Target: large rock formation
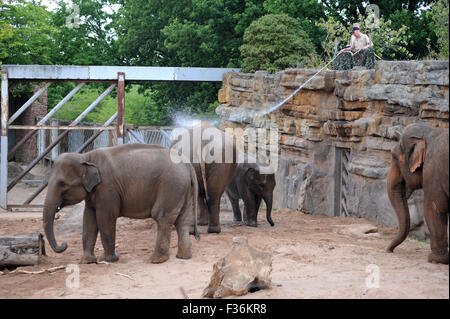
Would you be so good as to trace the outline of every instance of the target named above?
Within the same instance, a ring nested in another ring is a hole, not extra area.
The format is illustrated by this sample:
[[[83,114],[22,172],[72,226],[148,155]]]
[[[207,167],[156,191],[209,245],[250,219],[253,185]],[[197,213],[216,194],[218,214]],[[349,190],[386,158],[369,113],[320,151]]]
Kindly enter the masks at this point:
[[[219,106],[215,112],[222,118],[222,128],[233,127],[276,127],[278,131],[279,153],[275,207],[297,209],[311,214],[340,215],[363,217],[387,226],[397,226],[397,219],[386,194],[386,177],[390,164],[390,153],[405,125],[419,121],[438,127],[448,127],[449,113],[449,61],[378,61],[375,69],[356,68],[346,71],[323,71],[308,83],[290,100],[277,110],[264,115],[270,109],[285,98],[318,71],[309,69],[288,69],[273,75],[260,71],[253,74],[239,73],[229,73],[224,76],[223,86],[219,93]],[[421,202],[422,193],[418,191],[409,199],[413,224],[421,224],[423,213]]]

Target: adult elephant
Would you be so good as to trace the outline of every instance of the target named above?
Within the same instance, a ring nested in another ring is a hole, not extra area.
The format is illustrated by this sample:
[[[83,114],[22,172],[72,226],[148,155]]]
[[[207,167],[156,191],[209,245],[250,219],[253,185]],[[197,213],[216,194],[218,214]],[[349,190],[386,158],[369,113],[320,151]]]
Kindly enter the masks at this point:
[[[220,224],[220,203],[221,197],[232,178],[235,172],[237,165],[236,143],[233,136],[227,134],[206,122],[199,122],[189,128],[180,130],[173,134],[174,141],[170,148],[179,154],[183,154],[187,158],[193,163],[197,177],[199,188],[199,193],[198,200],[200,213],[198,223],[200,225],[208,225],[208,233],[220,233],[221,229]]]
[[[198,186],[194,169],[189,163],[174,164],[170,159],[169,150],[156,146],[141,144],[127,144],[114,147],[101,148],[84,154],[74,153],[65,153],[56,158],[50,177],[43,212],[43,224],[46,237],[52,249],[59,254],[67,248],[67,243],[57,244],[53,228],[55,213],[65,206],[75,204],[84,200],[85,204],[83,219],[83,252],[82,263],[89,263],[98,261],[93,251],[99,231],[104,249],[106,261],[113,262],[119,258],[115,251],[116,219],[121,216],[140,219],[153,217],[157,224],[157,237],[156,246],[150,261],[160,263],[169,259],[169,247],[171,226],[175,225],[178,237],[178,247],[177,258],[191,259],[190,239],[189,235],[191,224],[197,213]],[[197,229],[194,224],[194,233],[198,239]]]
[[[447,235],[449,194],[449,129],[434,128],[424,124],[417,123],[406,126],[398,144],[392,151],[391,167],[387,179],[387,189],[389,198],[398,218],[399,224],[399,232],[386,251],[393,252],[394,248],[403,242],[407,236],[410,228],[410,219],[407,201],[413,191],[422,188],[424,192],[424,217],[430,232],[431,252],[428,257],[429,262],[434,262],[448,264],[449,260],[448,242]]]
[[[275,174],[264,172],[264,167],[254,159],[250,163],[247,156],[247,160],[238,164],[235,174],[232,179],[226,190],[228,196],[232,205],[234,220],[239,222],[242,221],[242,216],[239,205],[239,199],[243,199],[244,203],[244,221],[247,226],[257,227],[257,217],[261,202],[264,200],[266,204],[266,218],[270,225],[274,226],[271,216],[273,197],[273,191],[276,185]]]

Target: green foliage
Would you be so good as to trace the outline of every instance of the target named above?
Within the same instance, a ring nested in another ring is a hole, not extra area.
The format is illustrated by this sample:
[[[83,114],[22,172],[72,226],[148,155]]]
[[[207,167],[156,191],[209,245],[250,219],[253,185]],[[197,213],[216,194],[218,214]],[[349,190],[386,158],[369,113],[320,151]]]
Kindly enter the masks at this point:
[[[398,60],[401,59],[410,59],[414,55],[410,53],[407,46],[411,38],[409,31],[409,27],[405,25],[402,25],[398,27],[394,27],[389,19],[379,18],[372,14],[366,17],[360,16],[358,21],[361,21],[361,28],[371,39],[374,44],[374,49],[377,55],[386,59]]]
[[[133,0],[56,0],[57,7],[52,11],[46,9],[42,0],[0,0],[0,63],[19,64],[116,65],[207,67],[242,67],[244,71],[265,69],[271,72],[289,67],[320,67],[334,55],[335,42],[340,49],[349,43],[351,23],[361,22],[362,31],[371,37],[377,54],[385,59],[418,59],[426,57],[448,57],[448,0],[374,0],[369,2],[379,7],[380,20],[376,20],[366,11],[369,1],[333,0],[156,0],[149,1]],[[144,85],[127,87],[126,102],[126,121],[142,125],[160,125],[171,124],[174,113],[214,115],[220,83],[154,82]],[[66,111],[61,111],[60,116],[73,119],[105,88],[105,84],[90,84],[71,100]],[[91,121],[103,122],[117,109],[113,92],[87,119]],[[74,83],[55,83],[48,89],[48,105],[52,108],[74,87]],[[71,17],[73,4],[79,7],[80,19],[78,25],[68,25],[67,20]],[[30,94],[31,85],[17,85],[13,96]]]
[[[395,30],[399,29],[407,25],[408,42],[404,45],[407,51],[411,53],[411,56],[400,56],[395,58],[409,59],[412,58],[417,59],[421,59],[425,57],[433,50],[437,50],[437,39],[431,18],[426,11],[419,14],[405,9],[397,10],[388,18],[392,21],[391,28]],[[448,15],[447,20],[448,22]]]
[[[88,87],[91,85],[86,85],[70,100],[59,110],[55,114],[53,118],[65,120],[73,120],[79,116],[101,93],[97,88]],[[85,122],[93,122],[100,123],[105,122],[108,118],[114,114],[117,109],[117,102],[112,97],[108,96],[82,120]],[[107,112],[107,116],[103,115]]]
[[[57,27],[59,31],[55,36],[55,45],[53,46],[52,59],[54,64],[93,65],[116,65],[118,61],[115,52],[115,39],[111,24],[112,14],[107,13],[103,8],[109,2],[105,0],[92,0],[88,1],[78,0],[73,0],[71,6],[68,6],[64,0],[57,1],[58,6],[51,18],[52,24]],[[73,6],[79,7],[79,23],[75,23],[72,17],[74,15]]]
[[[328,17],[331,17],[345,27],[351,30],[351,24],[361,21],[361,16],[365,17],[369,16],[367,10],[369,3],[378,7],[377,13],[385,22],[391,21],[388,27],[395,31],[406,25],[408,37],[404,44],[398,44],[406,47],[406,51],[402,52],[396,50],[395,59],[410,59],[408,52],[416,59],[420,59],[426,57],[430,51],[429,46],[435,48],[436,35],[428,17],[426,13],[428,9],[436,0],[380,0],[364,1],[342,0],[338,1],[332,0],[320,0],[326,8]],[[389,52],[387,58],[392,58],[392,52]]]
[[[314,22],[326,18],[325,6],[320,2],[316,0],[266,0],[264,3],[264,9],[269,14],[286,14],[293,18],[297,19],[301,24],[303,29],[308,35],[315,46],[316,50],[321,50],[321,43],[326,34]]]
[[[314,47],[300,23],[295,19],[284,14],[276,15],[270,14],[262,17],[251,24],[246,30],[244,36],[244,43],[240,48],[243,59],[242,68],[243,72],[253,72],[259,70],[266,70],[272,73],[289,67],[293,67],[299,64],[309,56],[315,54]]]
[[[438,0],[432,7],[429,15],[432,20],[434,24],[434,29],[436,33],[437,37],[437,43],[438,47],[437,51],[440,51],[436,55],[441,58],[449,58],[449,0]]]
[[[119,2],[122,6],[118,12],[117,18],[113,24],[118,36],[118,49],[121,59],[125,64],[136,65],[197,67],[239,67],[241,59],[239,49],[241,44],[244,31],[252,21],[263,14],[262,0],[211,0],[147,1],[129,0]],[[216,83],[190,83],[156,82],[145,85],[146,93],[151,95],[158,107],[159,112],[153,112],[161,124],[170,124],[172,114],[179,112],[191,114],[214,114],[214,105],[217,105],[217,94],[220,84]]]
[[[52,53],[52,48],[56,47],[55,39],[58,29],[52,24],[51,13],[38,3],[21,0],[17,0],[12,4],[0,3],[0,55],[1,63],[10,64],[53,64]]]
[[[4,14],[3,12],[8,9],[4,4],[2,0],[0,0],[0,18],[1,16],[0,23],[0,67],[2,63],[2,60],[6,58],[8,54],[7,40],[13,37],[13,28],[4,18]]]
[[[157,109],[151,97],[140,94],[137,85],[132,85],[126,94],[125,103],[125,121],[127,124],[146,125],[152,125],[152,121],[148,116],[152,114],[151,111]],[[79,116],[103,91],[92,85],[86,85],[54,115],[54,119],[73,120]],[[105,99],[98,104],[83,120],[84,122],[103,123],[107,121],[117,110],[117,99],[109,94]]]
[[[392,22],[383,18],[376,18],[375,15],[369,15],[365,18],[359,15],[359,19],[362,33],[367,34],[374,44],[374,49],[377,55],[385,59],[392,59],[411,58],[412,54],[407,50],[406,46],[410,37],[407,26],[403,25],[395,30],[392,26]],[[323,43],[324,52],[327,60],[331,59],[334,56],[336,43],[338,50],[350,44],[351,33],[349,28],[344,27],[341,23],[336,21],[332,16],[326,21],[322,20],[316,24],[327,32],[327,36]]]
[[[113,14],[105,12],[104,7],[109,2],[105,0],[93,0],[87,1],[77,0],[73,0],[69,7],[65,1],[59,0],[58,5],[51,18],[53,25],[57,27],[59,31],[55,36],[55,41],[56,45],[52,48],[52,61],[54,64],[69,65],[115,65],[119,63],[116,58],[114,33],[110,25]],[[48,104],[51,108],[75,87],[72,83],[55,83],[48,89]],[[74,11],[73,9],[75,5],[79,7],[79,21],[73,20]],[[103,85],[93,85],[96,87],[107,88]]]
[[[390,19],[392,14],[399,10],[407,10],[411,12],[416,12],[421,8],[426,7],[436,1],[434,0],[379,0],[365,1],[343,0],[335,1],[337,0],[322,0],[320,1],[326,8],[327,14],[331,16],[345,26],[349,27],[352,23],[357,22],[360,15],[366,16],[367,12],[367,7],[369,3],[378,6],[380,17],[386,19]]]
[[[170,1],[162,0],[145,1],[133,0],[121,0],[117,1],[121,6],[112,23],[118,38],[118,48],[119,58],[127,64],[132,65],[166,66],[170,64],[170,60],[172,57],[168,55],[164,43],[164,37],[160,31],[172,21],[170,20],[177,18],[182,21],[187,18],[192,8],[191,1],[187,0]]]

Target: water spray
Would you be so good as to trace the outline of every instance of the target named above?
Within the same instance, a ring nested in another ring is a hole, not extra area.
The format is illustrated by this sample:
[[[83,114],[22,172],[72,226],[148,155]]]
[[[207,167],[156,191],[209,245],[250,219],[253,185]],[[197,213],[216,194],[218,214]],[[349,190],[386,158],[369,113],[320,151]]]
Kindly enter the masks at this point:
[[[274,111],[283,105],[296,95],[301,89],[315,77],[322,71],[340,55],[337,55],[331,60],[323,67],[318,71],[310,78],[292,93],[286,98],[282,101],[272,107],[267,110],[264,110],[262,114],[263,115],[265,115]]]

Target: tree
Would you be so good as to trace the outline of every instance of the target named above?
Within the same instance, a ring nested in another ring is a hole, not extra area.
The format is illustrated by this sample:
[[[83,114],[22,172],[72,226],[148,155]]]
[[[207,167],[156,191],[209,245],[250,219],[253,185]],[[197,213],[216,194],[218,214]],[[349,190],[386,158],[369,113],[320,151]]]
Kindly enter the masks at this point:
[[[429,15],[433,22],[435,31],[437,36],[438,56],[448,59],[449,55],[449,0],[438,0],[433,6],[429,14]]]
[[[359,16],[366,16],[367,12],[366,8],[370,5],[368,4],[377,6],[380,17],[387,19],[396,11],[407,10],[411,12],[417,12],[420,8],[428,6],[436,0],[398,0],[394,1],[390,0],[377,0],[365,1],[343,0],[338,1],[332,0],[320,0],[326,8],[327,14],[332,15],[334,19],[340,22],[347,27],[358,20]]]
[[[118,54],[121,61],[128,65],[153,66],[169,66],[172,57],[168,53],[164,45],[165,37],[160,31],[174,19],[177,18],[182,21],[188,18],[188,14],[192,9],[191,0],[185,0],[170,1],[162,0],[145,1],[133,0],[118,0],[117,3],[121,5],[113,21],[113,26],[116,31],[118,39]]]
[[[243,57],[242,70],[245,72],[253,72],[257,70],[266,70],[273,73],[277,71],[290,67],[295,67],[309,56],[315,54],[314,47],[300,23],[295,19],[284,14],[276,15],[270,14],[262,17],[251,24],[244,33],[244,43],[240,49]]]
[[[0,0],[0,17],[2,17],[0,20],[0,67],[2,63],[2,60],[6,58],[8,55],[8,51],[7,40],[13,37],[13,27],[8,23],[4,17],[5,15],[4,16],[3,12],[10,9]]]
[[[239,49],[245,29],[253,20],[263,14],[263,0],[215,0],[145,1],[129,0],[119,2],[122,6],[118,12],[118,17],[114,23],[114,27],[117,31],[118,37],[120,59],[126,64],[131,65],[202,67],[239,67],[241,59]],[[146,92],[154,98],[158,109],[156,116],[163,121],[159,124],[170,124],[172,114],[179,112],[202,114],[213,114],[217,103],[217,93],[220,87],[220,83],[191,83],[155,82],[145,86]],[[153,107],[149,112],[156,112]]]
[[[55,44],[52,48],[53,64],[94,65],[115,65],[119,61],[116,57],[115,51],[116,47],[114,31],[111,25],[111,19],[115,16],[113,12],[109,13],[103,8],[108,5],[108,0],[92,0],[88,1],[78,0],[73,0],[71,6],[68,6],[65,1],[59,0],[57,8],[52,16],[52,24],[57,27],[59,31],[56,35],[56,40]]]
[[[364,1],[342,0],[338,1],[330,0],[321,0],[326,8],[327,15],[333,17],[334,21],[339,22],[343,27],[348,28],[355,22],[360,22],[361,17],[366,18],[369,16],[368,7],[376,8],[376,12],[383,21],[390,21],[390,26],[393,30],[397,30],[405,26],[408,28],[408,41],[402,44],[406,49],[414,58],[418,59],[426,57],[429,53],[430,49],[428,47],[436,48],[436,35],[430,19],[427,16],[426,12],[430,5],[437,0],[400,0],[396,1],[388,0],[378,0]],[[397,56],[397,58],[408,59],[407,55]]]
[[[111,26],[111,20],[114,16],[114,12],[108,13],[104,8],[110,3],[106,0],[93,0],[87,1],[77,0],[73,0],[71,5],[67,5],[65,1],[59,0],[55,9],[51,16],[52,25],[58,28],[58,32],[55,36],[55,44],[51,49],[52,64],[71,65],[116,65],[119,61],[115,52],[116,46],[114,31]],[[54,83],[48,90],[48,108],[53,107],[66,95],[75,87],[74,83]],[[105,84],[91,84],[87,86],[96,89],[95,91],[107,89]]]
[[[436,30],[428,11],[417,12],[413,12],[406,9],[402,9],[394,12],[388,17],[391,22],[392,29],[397,30],[404,26],[408,26],[408,41],[404,45],[407,51],[411,53],[411,57],[402,56],[403,59],[407,59],[411,58],[418,59],[422,59],[428,56],[431,50],[438,50],[437,39],[435,31]],[[448,22],[448,15],[447,20]]]
[[[52,23],[51,17],[51,13],[37,2],[29,2],[22,0],[17,0],[13,4],[0,3],[0,20],[1,26],[0,37],[2,40],[0,44],[0,62],[7,64],[52,64],[52,48],[55,47],[55,41],[58,30]]]
[[[321,28],[317,27],[315,22],[326,18],[326,14],[325,10],[326,8],[323,3],[316,0],[266,0],[264,3],[264,8],[267,14],[286,14],[293,18],[297,19],[301,24],[303,29],[308,35],[311,40],[315,45],[316,51],[321,52],[321,42],[326,35]]]

